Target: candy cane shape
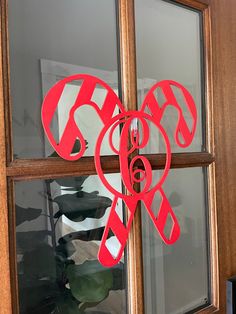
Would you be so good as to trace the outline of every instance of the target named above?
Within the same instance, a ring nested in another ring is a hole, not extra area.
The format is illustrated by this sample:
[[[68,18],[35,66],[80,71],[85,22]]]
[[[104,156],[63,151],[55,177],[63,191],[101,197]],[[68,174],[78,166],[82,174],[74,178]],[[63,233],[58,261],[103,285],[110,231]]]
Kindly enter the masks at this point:
[[[178,221],[164,192],[162,188],[160,188],[157,192],[148,194],[144,197],[143,201],[150,216],[164,243],[169,245],[175,243],[178,239],[180,235],[180,227]],[[161,197],[161,202],[159,210],[156,208],[152,208],[154,207],[154,203],[153,198],[154,200],[155,193],[158,193],[158,191]],[[168,217],[170,217],[172,226],[170,232],[169,236],[168,237],[165,233],[165,229]],[[153,213],[156,212],[156,215]]]
[[[124,250],[126,244],[133,219],[137,204],[137,201],[134,201],[131,197],[126,197],[124,200],[126,204],[128,211],[129,211],[127,221],[125,226],[115,209],[119,198],[115,197],[112,205],[111,210],[104,232],[101,242],[98,254],[98,258],[102,265],[107,267],[111,267],[115,265],[119,262],[122,257]],[[106,244],[107,238],[108,240],[108,235],[111,230],[115,236],[120,244],[117,255],[113,256],[109,250]]]
[[[191,95],[186,88],[177,82],[168,80],[164,80],[154,85],[147,94],[143,102],[141,109],[144,112],[147,107],[154,118],[157,122],[160,122],[167,107],[170,106],[174,107],[178,112],[178,120],[174,136],[177,145],[183,148],[188,147],[191,143],[193,139],[196,130],[197,120],[197,112],[195,104],[193,99]],[[178,102],[175,95],[174,96],[173,87],[177,88],[182,95],[185,102],[185,108],[191,117],[193,124],[190,130],[184,118],[183,110]],[[165,98],[164,104],[160,105],[154,92],[158,93],[158,88],[160,89]],[[181,143],[180,135],[185,142]]]
[[[76,160],[83,156],[86,146],[84,137],[74,119],[75,111],[83,105],[93,106],[104,125],[97,139],[94,158],[97,173],[104,185],[114,196],[108,219],[99,249],[98,258],[103,265],[107,267],[113,266],[120,261],[126,244],[138,201],[143,202],[160,236],[166,244],[173,244],[180,237],[180,226],[162,187],[170,169],[171,159],[171,148],[169,140],[161,122],[167,106],[174,106],[178,113],[178,119],[174,136],[176,144],[183,148],[190,145],[196,130],[197,112],[194,101],[190,93],[180,83],[165,80],[154,85],[147,94],[140,111],[126,111],[115,93],[106,83],[95,77],[84,74],[79,74],[61,80],[49,91],[43,103],[42,112],[42,120],[45,131],[52,146],[61,157],[68,160]],[[61,139],[57,143],[50,129],[50,125],[56,110],[65,85],[73,81],[82,81],[81,87],[74,104],[70,110],[69,118]],[[158,129],[166,147],[166,163],[162,175],[157,183],[153,184],[152,170],[151,165],[147,158],[138,154],[133,154],[146,146],[150,138],[149,122]],[[109,144],[114,153],[119,156],[121,179],[128,193],[124,194],[111,186],[104,174],[101,161],[101,149],[103,141],[107,134],[109,139]],[[173,91],[173,87],[177,88],[182,94],[185,104],[185,108],[191,117],[193,125],[189,128],[184,118],[184,113]],[[91,100],[97,85],[107,90],[106,98],[101,108]],[[125,226],[116,211],[116,207],[119,199],[123,200],[128,211],[128,219]],[[111,231],[116,237],[120,245],[117,255],[113,256],[106,243]],[[114,131],[122,125],[119,147],[115,147],[113,140]],[[77,154],[71,155],[74,144],[78,138],[81,144],[81,149]],[[155,208],[154,197],[158,192],[161,198],[161,204],[159,209]],[[160,90],[165,99],[164,104],[159,104],[155,93]],[[165,231],[168,218],[171,218],[171,229],[168,236]],[[141,189],[137,192],[134,186],[138,183],[142,183]],[[118,106],[120,113],[114,117],[114,111]],[[143,165],[140,169],[135,166],[137,161]],[[145,109],[149,109],[150,114],[145,113]],[[133,128],[139,124],[140,128]]]
[[[42,121],[44,129],[50,143],[57,153],[64,159],[74,161],[72,160],[77,160],[83,156],[86,148],[86,142],[83,135],[75,122],[74,115],[77,109],[85,105],[91,106],[97,113],[104,125],[110,121],[117,106],[121,112],[125,111],[119,99],[111,87],[101,80],[93,76],[85,74],[77,74],[79,75],[70,76],[62,80],[61,80],[50,89],[45,98],[42,107]],[[50,125],[55,114],[62,94],[65,86],[74,81],[81,81],[81,87],[74,104],[70,110],[69,118],[61,138],[58,144],[52,133],[50,129]],[[96,86],[104,88],[107,92],[102,108],[92,101],[92,97],[95,91]],[[81,147],[79,152],[73,155],[71,155],[73,147],[78,139]]]
[[[160,123],[167,107],[172,105],[178,112],[178,120],[174,136],[177,145],[183,148],[189,146],[193,139],[196,130],[197,118],[197,110],[193,98],[186,88],[185,88],[180,84],[174,81],[167,80],[156,83],[147,94],[140,110],[144,112],[148,108],[151,115],[157,123]],[[154,194],[147,193],[144,200],[145,205],[150,216],[161,237],[166,244],[172,244],[177,241],[180,235],[180,227],[175,215],[162,188],[157,191],[160,193],[162,200],[159,211],[158,216],[153,215],[154,198]],[[173,86],[178,89],[181,93],[185,102],[186,108],[192,119],[193,123],[190,130],[184,118],[183,110],[179,104],[173,91]],[[171,218],[172,226],[169,237],[167,237],[164,231],[168,216]],[[160,105],[154,92],[158,93],[158,87],[165,98],[164,104]],[[181,144],[180,135],[184,141]]]

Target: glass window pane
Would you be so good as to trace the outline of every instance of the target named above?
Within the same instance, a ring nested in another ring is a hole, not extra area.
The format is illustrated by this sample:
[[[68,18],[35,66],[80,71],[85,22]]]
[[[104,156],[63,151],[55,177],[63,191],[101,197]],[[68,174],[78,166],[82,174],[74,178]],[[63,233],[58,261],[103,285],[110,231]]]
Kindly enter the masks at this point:
[[[205,169],[200,168],[172,169],[163,187],[164,192],[168,199],[180,225],[181,233],[179,240],[174,245],[168,245],[164,244],[159,235],[145,208],[143,208],[143,227],[143,241],[145,301],[145,305],[146,313],[169,314],[175,313],[178,314],[186,313],[197,308],[207,306],[210,302],[209,268],[208,259],[208,236],[207,232],[208,216],[208,211],[206,199],[206,176]],[[158,214],[161,198],[156,195],[152,207]],[[169,233],[171,225],[168,220],[164,231]],[[154,175],[157,180],[160,175],[160,171],[155,171]]]
[[[204,93],[203,86],[202,51],[201,30],[202,22],[200,13],[175,4],[160,0],[135,0],[136,30],[137,65],[138,87],[138,94],[139,106],[143,101],[145,96],[151,87],[156,83],[163,80],[173,80],[179,82],[190,92],[194,99],[197,107],[198,119],[196,133],[192,145],[183,150],[174,143],[174,132],[178,118],[178,113],[174,107],[168,106],[165,110],[161,122],[170,140],[173,152],[186,152],[201,151],[205,149],[204,145],[204,122],[202,118],[203,97]],[[160,139],[159,134],[153,131],[151,143],[144,151],[148,153],[165,152],[165,148],[164,143]],[[192,119],[181,94],[178,90],[173,88],[174,94],[183,111],[184,118],[188,126],[191,128]],[[160,107],[165,101],[165,95],[158,89],[153,93]]]
[[[42,129],[41,116],[41,107],[43,98],[51,87],[59,80],[70,75],[81,73],[87,73],[98,77],[105,81],[118,93],[116,26],[116,15],[115,0],[99,0],[99,6],[97,0],[73,0],[69,1],[61,0],[9,0],[9,36],[10,54],[11,92],[13,120],[13,141],[15,158],[35,158],[48,156],[53,152]],[[80,88],[79,84],[67,84],[64,89],[57,115],[52,123],[52,128],[55,135],[60,136],[65,122],[64,109],[72,104]],[[84,155],[93,155],[92,151],[94,139],[91,133],[97,134],[101,127],[101,122],[97,115],[88,106],[77,113],[77,118],[90,125],[90,130],[85,132],[84,136],[88,143],[88,148]],[[98,87],[94,92],[93,99],[100,106],[104,100],[105,95],[104,90]],[[68,103],[65,105],[65,98]]]
[[[112,268],[105,268],[98,261],[97,254],[103,232],[110,210],[112,195],[101,184],[98,177],[93,175],[68,178],[61,178],[53,180],[35,180],[27,182],[15,182],[17,263],[20,309],[20,314],[30,314],[55,313],[62,314],[69,313],[74,314],[78,313],[115,314],[126,313],[126,268],[123,256],[120,263]],[[115,236],[110,234],[106,244],[110,251],[115,256],[119,248],[119,244]],[[121,191],[120,175],[116,174],[109,174],[105,176],[117,190]],[[122,202],[118,203],[116,210],[122,220],[123,216]]]

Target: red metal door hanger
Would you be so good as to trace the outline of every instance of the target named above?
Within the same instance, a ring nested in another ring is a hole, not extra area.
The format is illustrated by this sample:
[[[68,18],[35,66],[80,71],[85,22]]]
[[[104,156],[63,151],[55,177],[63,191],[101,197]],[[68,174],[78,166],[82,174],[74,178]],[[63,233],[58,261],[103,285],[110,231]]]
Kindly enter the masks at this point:
[[[73,161],[82,157],[86,148],[86,141],[74,119],[75,112],[80,106],[89,105],[95,109],[104,126],[97,139],[94,157],[97,173],[104,185],[114,196],[112,206],[99,249],[98,258],[102,265],[109,267],[113,266],[119,262],[124,250],[138,201],[142,201],[146,208],[156,228],[164,242],[169,245],[175,243],[180,235],[180,226],[162,187],[170,169],[171,157],[171,149],[170,142],[161,122],[166,107],[171,106],[175,107],[178,113],[178,121],[176,125],[174,137],[176,144],[180,147],[185,148],[191,144],[196,130],[197,112],[194,101],[190,93],[180,84],[174,81],[166,80],[157,83],[149,90],[139,111],[126,111],[114,91],[104,82],[96,77],[85,74],[78,74],[61,80],[51,88],[44,100],[42,108],[42,120],[44,129],[51,144],[57,153],[64,159]],[[148,143],[151,135],[149,126],[151,122],[157,128],[163,139],[166,149],[166,162],[164,170],[158,182],[153,185],[152,168],[147,158],[139,154],[132,158],[132,153],[145,147]],[[81,81],[81,86],[74,104],[70,110],[69,119],[58,143],[49,127],[56,112],[60,98],[66,85],[74,81]],[[113,188],[105,177],[100,160],[101,148],[105,135],[108,135],[110,147],[114,153],[119,156],[121,179],[129,194],[125,195]],[[110,229],[120,242],[120,247],[117,256],[113,256],[106,245],[107,239]],[[188,113],[192,120],[192,127],[187,125],[182,109],[173,91],[173,86],[182,94]],[[115,210],[119,199],[124,201],[129,212],[128,220],[125,226]],[[106,90],[107,94],[101,108],[91,100],[96,87],[100,87]],[[114,130],[122,124],[119,147],[115,147],[113,140]],[[172,220],[172,226],[168,237],[164,231],[168,216]],[[161,204],[159,209],[154,209],[154,198],[157,192],[161,198]],[[161,106],[154,94],[159,90],[164,95],[165,100]],[[71,153],[77,139],[80,141],[80,151],[75,154]],[[134,185],[137,181],[143,185],[139,192],[135,192]],[[142,164],[141,170],[133,166],[138,159]],[[114,111],[118,107],[120,113],[114,116]],[[139,129],[132,127],[139,124]],[[145,112],[147,108],[149,113]]]

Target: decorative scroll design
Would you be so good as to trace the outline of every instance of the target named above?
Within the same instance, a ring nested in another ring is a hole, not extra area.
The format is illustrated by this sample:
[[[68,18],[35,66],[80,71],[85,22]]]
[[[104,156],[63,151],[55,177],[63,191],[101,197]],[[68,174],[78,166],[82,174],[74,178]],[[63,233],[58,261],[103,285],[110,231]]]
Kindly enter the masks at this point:
[[[143,202],[156,228],[164,242],[169,245],[175,243],[180,235],[180,226],[163,189],[163,184],[169,172],[171,160],[171,147],[167,134],[161,124],[162,118],[168,106],[172,106],[178,111],[178,119],[175,130],[174,138],[177,145],[183,148],[190,145],[195,134],[197,119],[197,110],[191,94],[180,84],[174,81],[164,80],[154,85],[147,94],[140,111],[126,111],[114,91],[103,81],[95,77],[83,73],[65,78],[52,87],[44,99],[42,110],[42,120],[45,132],[51,144],[55,150],[64,160],[77,160],[83,156],[86,148],[86,141],[74,118],[75,111],[82,106],[87,105],[95,109],[104,126],[97,139],[94,158],[97,173],[104,185],[114,196],[110,213],[102,239],[98,255],[99,261],[105,266],[109,267],[118,263],[122,256],[136,208],[139,201]],[[59,101],[66,84],[74,81],[81,81],[81,86],[74,104],[70,111],[68,120],[61,138],[57,143],[50,129],[50,125],[57,109]],[[150,137],[150,124],[155,125],[163,139],[166,149],[166,162],[164,170],[158,182],[154,184],[151,165],[145,156],[133,154],[148,145]],[[101,149],[105,135],[108,135],[110,147],[114,153],[119,156],[121,178],[128,192],[126,195],[116,190],[107,180],[102,169],[101,158]],[[117,256],[113,256],[106,245],[109,232],[111,230],[120,242],[120,247]],[[123,200],[128,211],[128,221],[124,224],[115,210],[119,199]],[[107,93],[101,108],[92,100],[96,87],[105,89]],[[113,139],[115,130],[122,126],[120,137],[119,147],[115,147]],[[172,89],[177,89],[183,97],[186,108],[182,109]],[[158,192],[161,199],[160,209],[155,209],[154,198]],[[72,150],[77,140],[80,140],[80,151],[72,155]],[[161,105],[158,101],[156,95],[160,90],[166,99]],[[186,123],[184,112],[188,113],[192,120],[191,127]],[[171,222],[171,229],[167,236],[165,230],[167,219]],[[135,191],[134,184],[142,182],[141,190]],[[139,160],[143,166],[138,168],[134,164]],[[115,111],[118,107],[120,113],[114,116]]]

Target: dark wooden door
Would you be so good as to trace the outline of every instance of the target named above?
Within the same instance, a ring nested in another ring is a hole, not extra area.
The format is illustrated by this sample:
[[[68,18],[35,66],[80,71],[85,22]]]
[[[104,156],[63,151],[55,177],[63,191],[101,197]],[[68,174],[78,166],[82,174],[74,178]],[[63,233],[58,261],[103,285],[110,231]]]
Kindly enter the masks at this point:
[[[210,304],[198,312],[207,313],[226,313],[226,280],[236,274],[236,124],[236,0],[177,0],[168,2],[184,5],[202,12],[203,22],[203,30],[205,73],[205,90],[207,109],[206,129],[207,133],[207,151],[202,153],[174,154],[172,161],[172,168],[179,168],[207,166],[209,170],[209,193],[210,213],[209,218],[211,289]],[[10,74],[9,70],[8,27],[8,8],[6,0],[1,0],[1,42],[0,54],[1,58],[0,77],[0,205],[1,212],[0,219],[0,269],[1,273],[0,296],[0,313],[4,314],[17,313],[17,286],[14,279],[16,272],[14,232],[14,216],[11,212],[14,210],[13,183],[18,180],[30,180],[36,178],[57,177],[85,173],[91,173],[95,171],[93,163],[89,158],[78,164],[70,164],[59,159],[54,161],[47,159],[13,159],[12,120],[10,96],[13,91],[9,88]],[[126,108],[135,109],[137,104],[137,76],[136,72],[135,17],[133,0],[118,0],[119,22],[118,26],[120,41],[120,53],[122,96]],[[137,210],[129,241],[128,258],[128,288],[127,296],[130,314],[139,314],[144,313],[144,302],[141,233],[141,213]],[[107,158],[107,171],[117,171],[117,159]],[[158,169],[163,167],[164,155],[159,155],[160,164],[156,163],[155,158],[149,157],[154,168]]]

